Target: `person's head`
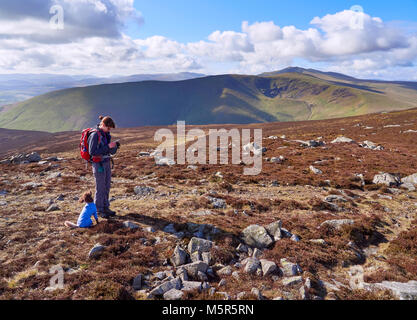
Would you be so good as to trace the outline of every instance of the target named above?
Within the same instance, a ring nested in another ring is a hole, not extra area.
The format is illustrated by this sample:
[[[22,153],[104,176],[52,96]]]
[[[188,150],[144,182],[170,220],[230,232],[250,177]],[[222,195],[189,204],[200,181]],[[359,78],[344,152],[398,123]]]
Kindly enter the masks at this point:
[[[94,200],[92,196],[92,192],[90,191],[86,191],[79,200],[80,203],[90,203],[94,202]]]
[[[112,118],[111,118],[107,116],[106,117],[100,116],[99,118],[101,121],[99,126],[105,133],[110,132],[110,130],[115,128],[116,126]]]

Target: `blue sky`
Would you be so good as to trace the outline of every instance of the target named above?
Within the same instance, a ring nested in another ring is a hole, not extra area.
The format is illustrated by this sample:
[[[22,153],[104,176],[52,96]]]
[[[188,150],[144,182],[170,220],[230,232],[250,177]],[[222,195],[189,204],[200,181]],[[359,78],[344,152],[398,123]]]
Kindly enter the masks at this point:
[[[142,13],[145,21],[143,25],[139,27],[134,23],[129,23],[127,34],[136,38],[145,38],[155,35],[159,35],[182,42],[190,42],[205,39],[215,30],[225,30],[240,31],[242,20],[251,23],[259,21],[273,21],[280,26],[293,25],[303,30],[311,27],[310,22],[316,15],[320,17],[348,9],[355,5],[363,7],[364,11],[372,16],[380,18],[384,21],[417,21],[417,0],[384,1],[380,0],[355,1],[325,0],[316,1],[308,0],[210,0],[135,0],[134,5],[136,9]]]

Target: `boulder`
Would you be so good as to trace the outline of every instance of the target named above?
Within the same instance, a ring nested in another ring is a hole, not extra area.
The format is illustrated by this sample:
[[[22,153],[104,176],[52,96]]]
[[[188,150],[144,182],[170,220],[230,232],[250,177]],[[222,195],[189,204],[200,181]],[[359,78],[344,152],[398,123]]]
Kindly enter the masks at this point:
[[[182,282],[180,278],[177,277],[169,281],[167,281],[158,286],[151,291],[150,294],[151,297],[156,296],[161,296],[172,289],[175,289],[180,290],[182,286]]]
[[[140,228],[140,226],[133,222],[129,221],[124,221],[123,224],[124,228],[128,228],[134,230]]]
[[[183,298],[184,294],[184,292],[180,290],[174,288],[164,293],[163,296],[164,300],[180,300]]]
[[[278,269],[277,265],[272,261],[264,260],[266,259],[262,259],[260,260],[263,274],[264,277],[267,276],[274,274]]]
[[[242,231],[242,240],[249,246],[254,247],[260,249],[266,248],[271,245],[274,241],[268,233],[266,229],[264,227],[257,225],[250,225]]]
[[[202,285],[200,281],[183,281],[182,284],[183,286],[181,290],[184,291],[194,291],[196,290],[200,292],[202,289]]]
[[[331,142],[332,144],[341,143],[355,143],[355,141],[349,138],[345,137],[342,136],[337,138]]]
[[[228,276],[232,275],[233,270],[231,266],[227,266],[217,271],[217,274],[220,276]]]
[[[261,264],[259,260],[255,258],[248,258],[246,262],[246,263],[244,271],[249,274],[254,274],[261,266]]]
[[[380,151],[384,150],[384,147],[380,145],[378,145],[370,141],[365,141],[359,144],[359,146],[363,148],[374,150]]]
[[[388,186],[397,186],[400,184],[400,180],[398,177],[388,173],[381,173],[376,175],[375,174],[373,181],[374,184],[384,184]]]
[[[265,226],[265,228],[269,235],[276,241],[280,240],[283,237],[281,232],[282,224],[281,220],[279,220],[274,222],[269,224],[270,225]]]
[[[343,197],[339,195],[330,195],[324,198],[326,199],[323,199],[327,202],[347,202],[347,200]]]
[[[208,266],[205,262],[199,261],[197,262],[196,262],[184,265],[181,266],[181,269],[184,269],[191,278],[197,278],[199,272],[207,273]]]
[[[197,251],[200,253],[205,252],[209,252],[213,246],[213,242],[211,241],[199,238],[193,237],[190,241],[188,245],[188,251],[192,254]]]
[[[414,174],[409,176],[408,176],[402,179],[401,180],[402,183],[409,183],[415,185],[417,185],[417,173]]]
[[[186,264],[189,258],[189,257],[188,253],[179,246],[176,246],[175,250],[174,248],[174,252],[171,258],[171,261],[174,266],[180,266]]]
[[[282,283],[284,286],[290,286],[303,283],[303,280],[301,276],[296,276],[292,277],[283,278]]]
[[[101,255],[105,248],[105,247],[98,243],[89,251],[88,258],[93,259],[97,258]]]
[[[142,288],[142,274],[140,274],[134,278],[133,283],[133,289],[136,290],[141,290]]]
[[[301,268],[298,264],[290,262],[286,258],[282,258],[280,261],[282,268],[281,266],[281,271],[284,276],[287,277],[297,276],[303,272]]]
[[[155,161],[156,165],[161,166],[171,166],[176,164],[174,160],[164,157],[158,158],[160,157],[155,157]]]
[[[323,174],[323,172],[319,169],[315,168],[314,166],[310,166],[309,168],[311,172],[318,175]]]

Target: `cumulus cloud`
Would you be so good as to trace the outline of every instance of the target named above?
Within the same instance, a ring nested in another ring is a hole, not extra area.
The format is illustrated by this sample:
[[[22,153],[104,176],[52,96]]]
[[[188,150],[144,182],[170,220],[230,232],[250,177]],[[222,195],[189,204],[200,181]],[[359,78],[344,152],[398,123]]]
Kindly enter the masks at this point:
[[[139,24],[143,23],[143,16],[133,6],[133,0],[25,0],[24,3],[17,1],[9,1],[0,3],[0,38],[22,38],[35,43],[66,43],[90,37],[97,37],[116,38],[121,37],[121,29],[128,19],[132,19]],[[49,10],[58,4],[63,10],[64,29],[60,30],[55,30],[51,28],[50,21],[57,12]]]
[[[387,23],[366,13],[349,10],[312,18],[310,28],[302,29],[292,26],[280,26],[272,21],[242,22],[241,30],[216,30],[200,41],[184,43],[158,35],[142,39],[133,39],[123,33],[123,26],[132,19],[139,25],[144,23],[144,17],[133,7],[133,0],[25,0],[25,4],[14,1],[0,2],[0,72],[48,72],[87,73],[100,75],[192,71],[212,73],[215,67],[218,73],[237,72],[254,74],[279,69],[300,61],[305,61],[310,67],[316,65],[325,66],[331,70],[361,76],[410,75],[417,61],[417,30],[408,28],[410,24]],[[52,30],[49,24],[50,15],[49,8],[57,3],[65,9],[65,30]]]

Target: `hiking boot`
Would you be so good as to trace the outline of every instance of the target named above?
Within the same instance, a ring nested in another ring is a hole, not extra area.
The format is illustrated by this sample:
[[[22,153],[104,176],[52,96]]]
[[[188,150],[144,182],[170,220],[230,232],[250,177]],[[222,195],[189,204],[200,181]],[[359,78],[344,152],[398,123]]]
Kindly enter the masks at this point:
[[[97,213],[99,217],[106,219],[107,219],[111,216],[109,214],[103,211],[98,211]]]
[[[104,213],[110,216],[115,216],[116,214],[116,212],[111,210],[109,209],[111,208],[106,207],[108,208],[104,208]]]

